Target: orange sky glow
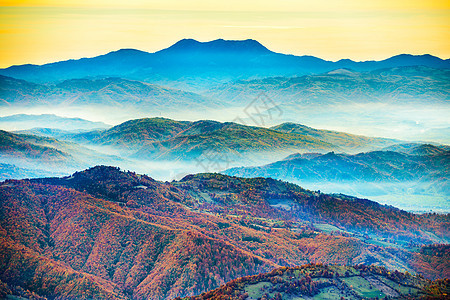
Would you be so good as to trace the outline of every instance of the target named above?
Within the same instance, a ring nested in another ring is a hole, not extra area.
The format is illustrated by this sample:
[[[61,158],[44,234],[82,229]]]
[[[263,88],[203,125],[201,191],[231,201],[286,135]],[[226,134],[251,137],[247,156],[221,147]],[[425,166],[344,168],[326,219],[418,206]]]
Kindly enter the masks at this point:
[[[69,1],[44,0],[0,1],[0,67],[27,63],[40,64],[73,58],[91,57],[122,48],[133,48],[153,52],[169,46],[181,38],[192,38],[202,41],[217,39],[255,39],[273,51],[298,55],[311,55],[330,60],[345,58],[356,60],[383,59],[400,53],[423,54],[427,53],[444,58],[450,58],[450,1],[382,0],[367,1],[347,0],[326,0],[307,1],[303,0],[253,1],[232,0],[224,1],[184,0],[148,1],[140,0],[118,1],[113,0]]]

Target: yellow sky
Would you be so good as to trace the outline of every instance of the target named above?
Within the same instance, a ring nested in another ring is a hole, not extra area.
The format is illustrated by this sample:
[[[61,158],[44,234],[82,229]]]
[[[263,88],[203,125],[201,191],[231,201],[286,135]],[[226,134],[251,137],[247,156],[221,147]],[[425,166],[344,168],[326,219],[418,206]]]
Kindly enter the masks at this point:
[[[134,48],[151,52],[167,47],[182,38],[192,38],[203,41],[220,38],[229,39],[256,39],[273,51],[302,55],[312,55],[331,60],[346,58],[357,60],[382,59],[401,53],[423,54],[428,53],[444,58],[450,58],[450,1],[340,0],[321,0],[309,1],[301,0],[253,1],[235,0],[219,1],[185,0],[146,1],[142,0],[117,1],[113,0],[59,0],[25,1],[0,0],[0,68],[16,64],[32,63],[39,64],[73,58],[90,57],[122,48]]]

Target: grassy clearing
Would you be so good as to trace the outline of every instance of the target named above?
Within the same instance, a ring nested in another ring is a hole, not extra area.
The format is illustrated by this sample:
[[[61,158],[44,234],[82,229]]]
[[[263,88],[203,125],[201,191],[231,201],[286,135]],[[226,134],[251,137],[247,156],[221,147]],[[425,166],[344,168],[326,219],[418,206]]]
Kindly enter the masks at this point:
[[[361,277],[351,277],[343,279],[352,289],[354,291],[364,298],[373,298],[377,297],[381,298],[386,296],[384,293],[376,288],[369,282],[365,279]]]
[[[314,224],[314,227],[327,233],[329,233],[333,231],[344,231],[336,227],[336,226],[324,223],[317,223],[319,224]]]
[[[268,282],[260,282],[258,283],[249,285],[245,287],[245,292],[248,293],[250,299],[251,298],[257,299],[261,297],[263,297],[262,296],[264,292],[261,291],[261,289],[265,290],[266,289],[272,287],[272,284]]]

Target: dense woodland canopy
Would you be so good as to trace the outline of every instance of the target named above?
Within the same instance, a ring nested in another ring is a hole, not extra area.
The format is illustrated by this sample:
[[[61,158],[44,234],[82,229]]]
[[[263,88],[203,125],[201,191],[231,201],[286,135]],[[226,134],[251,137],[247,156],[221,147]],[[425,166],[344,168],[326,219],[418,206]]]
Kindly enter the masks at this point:
[[[17,295],[32,293],[45,297],[105,298],[114,299],[167,299],[198,294],[218,287],[236,278],[270,271],[277,267],[319,263],[346,265],[373,264],[384,266],[389,269],[421,274],[429,279],[448,278],[449,261],[448,241],[449,216],[433,214],[416,215],[366,200],[345,196],[328,195],[303,189],[296,185],[277,180],[260,178],[248,179],[215,174],[190,175],[181,180],[170,183],[156,181],[147,176],[121,171],[117,168],[100,166],[62,178],[50,178],[26,180],[7,180],[0,185],[0,224],[1,252],[0,277],[3,289]]]

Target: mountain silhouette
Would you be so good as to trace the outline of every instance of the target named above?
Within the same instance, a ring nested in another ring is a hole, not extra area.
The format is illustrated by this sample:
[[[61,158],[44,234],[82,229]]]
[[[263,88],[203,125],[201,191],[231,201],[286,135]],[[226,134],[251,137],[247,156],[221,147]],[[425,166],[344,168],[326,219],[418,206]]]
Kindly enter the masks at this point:
[[[170,47],[166,49],[160,51],[156,53],[158,53],[191,52],[205,52],[226,53],[243,54],[241,53],[254,54],[269,54],[274,52],[269,50],[257,41],[252,39],[242,40],[227,40],[219,39],[208,42],[203,43],[192,39],[182,39]]]
[[[41,83],[88,77],[118,77],[152,82],[170,80],[193,81],[197,79],[212,81],[223,81],[237,79],[259,78],[271,76],[295,76],[328,72],[336,69],[347,68],[358,71],[366,71],[403,66],[417,66],[421,65],[436,68],[450,68],[450,61],[441,59],[428,54],[415,56],[407,54],[398,55],[382,61],[375,61],[357,62],[346,59],[335,62],[325,60],[312,56],[296,56],[272,52],[258,42],[251,39],[234,41],[219,39],[207,42],[201,42],[191,39],[183,39],[168,48],[152,53],[131,49],[123,49],[95,57],[64,61],[41,65],[23,65],[0,69],[0,75]]]

